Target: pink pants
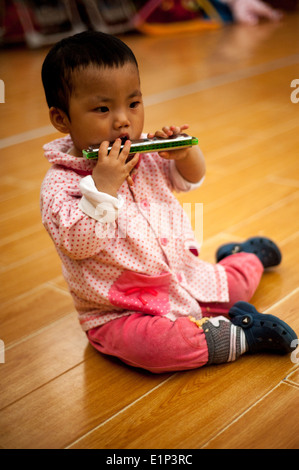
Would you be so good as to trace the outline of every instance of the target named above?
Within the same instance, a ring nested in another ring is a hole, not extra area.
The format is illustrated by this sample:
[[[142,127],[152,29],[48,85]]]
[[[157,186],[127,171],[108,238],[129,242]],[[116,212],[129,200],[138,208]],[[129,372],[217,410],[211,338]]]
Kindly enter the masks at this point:
[[[208,360],[208,350],[204,331],[188,318],[184,317],[179,318],[174,322],[162,316],[153,316],[141,313],[135,313],[112,321],[104,325],[88,331],[87,335],[90,342],[97,350],[105,354],[115,356],[131,366],[143,368],[155,373],[192,369],[200,367],[206,364]],[[230,301],[226,303],[199,303],[204,317],[215,317],[220,315],[227,316],[229,310],[238,300],[249,301],[258,287],[264,269],[262,263],[254,254],[244,253],[237,253],[223,259],[220,263],[226,270],[228,282]]]

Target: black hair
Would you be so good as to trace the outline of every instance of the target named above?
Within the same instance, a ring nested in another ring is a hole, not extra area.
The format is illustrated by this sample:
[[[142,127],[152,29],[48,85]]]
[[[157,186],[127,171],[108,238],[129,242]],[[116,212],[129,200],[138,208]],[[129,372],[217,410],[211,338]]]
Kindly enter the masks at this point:
[[[45,92],[47,103],[49,107],[56,107],[62,110],[68,115],[69,99],[71,95],[73,87],[72,75],[73,71],[79,68],[85,68],[92,64],[101,67],[120,67],[129,62],[135,64],[138,70],[137,61],[131,49],[122,41],[117,37],[97,31],[85,31],[63,39],[53,46],[46,56],[42,66],[42,80]]]

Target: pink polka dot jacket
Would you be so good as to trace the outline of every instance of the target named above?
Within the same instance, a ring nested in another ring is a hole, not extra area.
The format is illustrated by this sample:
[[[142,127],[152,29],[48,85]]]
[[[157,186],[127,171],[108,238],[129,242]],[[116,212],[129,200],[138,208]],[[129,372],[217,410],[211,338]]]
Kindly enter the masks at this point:
[[[173,161],[163,159],[156,153],[141,154],[137,167],[133,171],[134,186],[130,188],[126,181],[120,187],[117,199],[100,192],[95,188],[91,175],[95,162],[67,154],[73,143],[68,135],[44,146],[45,155],[51,165],[44,179],[41,190],[41,210],[43,223],[54,243],[62,262],[63,273],[72,295],[82,329],[86,331],[124,315],[140,312],[151,315],[162,315],[174,321],[179,317],[191,315],[196,318],[201,319],[200,302],[225,302],[229,301],[226,273],[221,265],[207,263],[199,259],[199,246],[195,239],[189,219],[173,192],[187,191],[198,186],[185,181],[177,171]]]

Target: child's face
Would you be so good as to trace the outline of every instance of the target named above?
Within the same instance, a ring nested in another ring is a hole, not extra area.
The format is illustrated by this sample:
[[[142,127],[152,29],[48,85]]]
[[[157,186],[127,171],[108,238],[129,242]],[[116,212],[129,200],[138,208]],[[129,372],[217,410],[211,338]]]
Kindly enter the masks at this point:
[[[127,63],[121,67],[97,67],[93,65],[73,73],[73,90],[69,103],[69,118],[68,126],[74,145],[73,153],[77,156],[82,156],[82,150],[92,145],[97,145],[104,141],[113,141],[117,138],[125,136],[131,140],[140,138],[144,122],[144,111],[138,69],[133,63]]]

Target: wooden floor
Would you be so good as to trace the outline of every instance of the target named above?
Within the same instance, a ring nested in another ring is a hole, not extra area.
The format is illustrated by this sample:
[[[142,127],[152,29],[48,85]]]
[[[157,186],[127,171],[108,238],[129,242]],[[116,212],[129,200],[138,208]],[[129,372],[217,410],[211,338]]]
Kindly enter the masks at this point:
[[[40,81],[40,68],[46,50],[11,49],[0,51],[0,72],[5,84],[5,104],[0,104],[1,122],[1,169],[0,173],[1,207],[1,290],[0,337],[5,347],[5,362],[0,364],[0,446],[5,449],[14,448],[185,449],[299,448],[299,355],[275,356],[268,355],[244,356],[235,363],[207,367],[194,371],[157,375],[129,368],[116,360],[101,356],[90,347],[78,323],[73,305],[61,272],[60,262],[51,241],[41,223],[39,209],[39,186],[49,166],[42,153],[42,145],[58,136],[50,126]],[[291,102],[291,81],[299,78],[298,14],[292,13],[280,25],[264,24],[257,27],[228,26],[220,30],[163,37],[125,36],[127,43],[133,47],[139,61],[146,107],[146,131],[153,131],[165,124],[190,123],[190,133],[198,137],[207,162],[207,176],[203,187],[191,193],[177,196],[181,203],[203,203],[204,219],[202,258],[213,262],[215,250],[223,242],[240,240],[258,234],[274,237],[283,251],[283,262],[279,267],[266,273],[252,301],[259,310],[279,315],[299,333],[299,131],[299,104]]]

